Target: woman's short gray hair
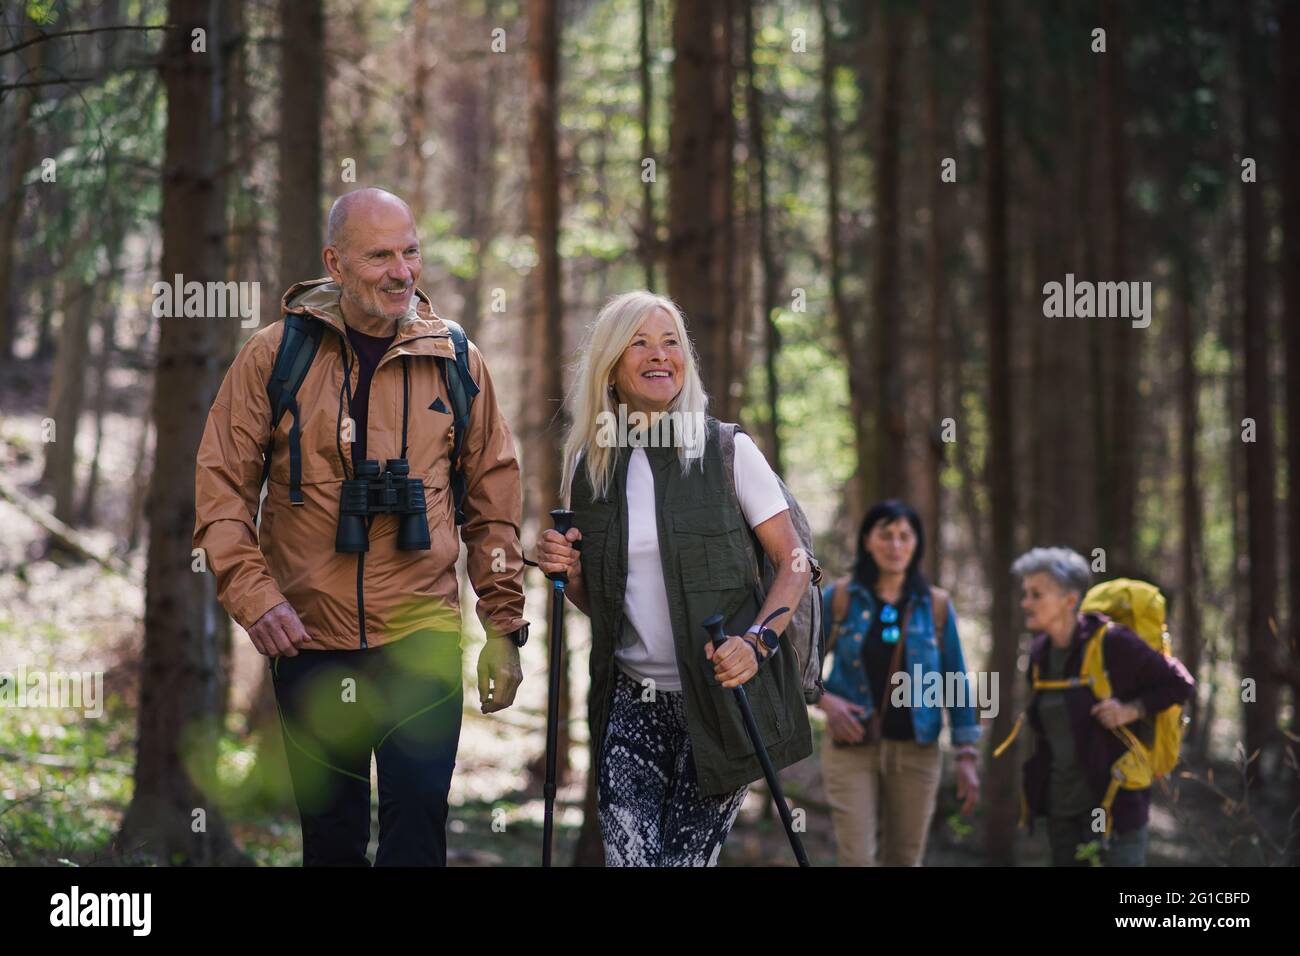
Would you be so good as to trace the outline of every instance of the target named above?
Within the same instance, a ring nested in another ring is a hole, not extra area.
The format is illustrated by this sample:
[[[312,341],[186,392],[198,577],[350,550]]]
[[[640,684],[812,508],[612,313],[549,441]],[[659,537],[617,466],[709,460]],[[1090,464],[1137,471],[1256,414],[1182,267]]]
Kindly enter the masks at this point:
[[[1092,575],[1086,559],[1076,551],[1063,547],[1036,547],[1017,558],[1011,568],[1012,574],[1021,579],[1036,573],[1046,573],[1066,591],[1075,591],[1082,595],[1087,591],[1091,583]]]

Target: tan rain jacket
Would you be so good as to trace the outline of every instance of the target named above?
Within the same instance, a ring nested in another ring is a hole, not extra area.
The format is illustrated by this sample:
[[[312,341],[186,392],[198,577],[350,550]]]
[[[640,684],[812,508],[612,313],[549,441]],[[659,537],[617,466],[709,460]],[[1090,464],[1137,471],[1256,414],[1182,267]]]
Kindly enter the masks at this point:
[[[270,418],[267,383],[284,329],[282,320],[256,332],[235,357],[210,411],[196,461],[196,525],[193,539],[217,577],[219,599],[231,616],[247,630],[267,611],[287,598],[313,639],[310,649],[356,649],[387,644],[424,627],[459,628],[458,582],[454,567],[460,550],[449,478],[453,414],[437,356],[455,357],[449,334],[424,293],[416,289],[414,313],[400,321],[396,338],[375,369],[369,397],[366,457],[380,461],[400,456],[403,407],[403,359],[409,365],[408,452],[410,475],[423,477],[431,551],[398,551],[395,515],[376,515],[369,530],[369,552],[360,555],[335,552],[341,480],[353,477],[350,444],[344,440],[348,413],[345,368],[354,390],[358,379],[357,357],[347,340],[336,283],[324,279],[296,284],[284,295],[283,309],[301,313],[329,326],[296,399],[300,416],[302,505],[290,505],[288,435],[293,416],[287,411],[277,427],[259,534],[255,524]],[[520,535],[522,505],[520,472],[511,433],[500,411],[491,377],[479,351],[471,342],[467,362],[481,391],[474,400],[462,456],[467,482],[461,537],[467,546],[468,574],[479,599],[477,614],[490,633],[507,634],[524,625],[523,566]]]

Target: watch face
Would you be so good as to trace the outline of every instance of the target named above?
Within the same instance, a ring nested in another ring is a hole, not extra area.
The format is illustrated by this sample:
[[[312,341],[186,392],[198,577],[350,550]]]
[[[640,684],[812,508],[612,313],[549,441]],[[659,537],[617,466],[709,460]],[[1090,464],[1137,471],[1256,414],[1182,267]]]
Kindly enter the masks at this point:
[[[517,631],[510,635],[516,646],[522,648],[526,643],[529,633],[529,625],[525,624]]]
[[[763,628],[761,632],[761,638],[764,644],[770,649],[776,649],[779,644],[779,636],[772,628]]]

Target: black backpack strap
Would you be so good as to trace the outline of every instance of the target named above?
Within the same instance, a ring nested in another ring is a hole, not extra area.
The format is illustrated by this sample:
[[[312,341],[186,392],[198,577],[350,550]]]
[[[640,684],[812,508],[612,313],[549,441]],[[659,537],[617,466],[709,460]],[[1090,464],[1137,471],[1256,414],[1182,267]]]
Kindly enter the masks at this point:
[[[472,402],[481,390],[470,373],[468,361],[468,339],[462,327],[453,321],[444,319],[444,323],[449,331],[455,351],[455,361],[441,360],[444,382],[451,400],[453,420],[453,433],[450,480],[454,504],[455,522],[457,526],[464,523],[463,503],[467,484],[461,461],[465,433],[468,427]]]
[[[283,319],[284,331],[267,386],[270,409],[270,438],[265,452],[263,482],[269,477],[275,432],[285,412],[292,412],[293,418],[289,436],[290,476],[290,503],[296,505],[304,504],[301,489],[302,461],[300,443],[300,417],[295,397],[314,359],[320,343],[323,328],[321,323],[298,313],[287,313]]]

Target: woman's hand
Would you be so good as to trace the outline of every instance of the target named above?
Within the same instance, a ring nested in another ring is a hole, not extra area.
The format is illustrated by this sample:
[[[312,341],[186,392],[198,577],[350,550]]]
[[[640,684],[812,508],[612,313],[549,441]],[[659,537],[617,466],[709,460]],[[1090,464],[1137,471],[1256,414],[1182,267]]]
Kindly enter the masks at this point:
[[[980,790],[980,783],[975,759],[970,756],[959,756],[956,761],[955,773],[957,780],[957,797],[961,804],[960,810],[963,815],[970,816],[979,798]]]
[[[741,637],[728,636],[722,646],[715,651],[711,641],[705,644],[706,658],[713,662],[716,677],[723,687],[732,688],[742,685],[758,672],[758,663],[753,647]]]
[[[1139,719],[1142,714],[1136,706],[1123,703],[1116,698],[1112,697],[1098,702],[1092,707],[1090,712],[1106,729],[1111,730]]]
[[[859,743],[865,738],[865,731],[860,718],[866,714],[866,709],[843,698],[825,691],[817,703],[827,717],[832,739],[839,743],[854,744]]]
[[[578,528],[570,528],[566,534],[562,535],[554,529],[547,529],[540,537],[537,548],[537,561],[539,568],[546,574],[567,573],[572,581],[581,577],[581,564],[578,551],[571,546],[572,542],[580,541],[582,536]]]

